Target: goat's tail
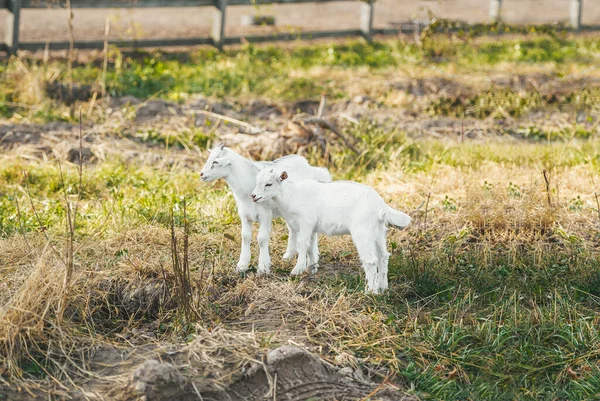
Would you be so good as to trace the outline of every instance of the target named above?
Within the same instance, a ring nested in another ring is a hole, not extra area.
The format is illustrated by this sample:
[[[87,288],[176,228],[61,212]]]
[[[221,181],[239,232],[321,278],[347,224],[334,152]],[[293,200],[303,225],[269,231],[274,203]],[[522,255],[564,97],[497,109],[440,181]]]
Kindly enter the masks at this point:
[[[380,210],[380,217],[379,215],[380,220],[387,224],[402,228],[407,227],[411,222],[411,217],[404,213],[393,208],[388,205],[384,205],[386,206]]]

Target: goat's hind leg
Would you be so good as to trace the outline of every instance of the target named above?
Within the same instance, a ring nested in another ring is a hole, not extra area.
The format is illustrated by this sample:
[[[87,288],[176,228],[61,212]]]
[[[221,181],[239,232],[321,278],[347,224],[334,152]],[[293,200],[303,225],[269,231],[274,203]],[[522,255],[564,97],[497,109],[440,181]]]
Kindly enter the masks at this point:
[[[376,241],[378,264],[378,287],[381,292],[385,291],[388,287],[388,265],[390,253],[387,250],[386,231],[385,226],[380,234],[377,235]]]
[[[377,254],[377,246],[375,238],[373,238],[373,233],[369,230],[361,230],[357,231],[352,231],[352,239],[358,251],[363,267],[367,284],[365,291],[367,293],[379,294],[383,291],[379,285],[379,270]]]

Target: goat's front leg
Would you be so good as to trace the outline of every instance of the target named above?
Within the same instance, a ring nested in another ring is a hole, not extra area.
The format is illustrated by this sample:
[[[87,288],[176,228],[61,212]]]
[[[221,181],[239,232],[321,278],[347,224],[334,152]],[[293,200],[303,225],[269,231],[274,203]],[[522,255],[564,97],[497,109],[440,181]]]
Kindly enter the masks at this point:
[[[250,262],[251,256],[251,249],[250,251],[252,236],[252,221],[242,216],[241,218],[242,228],[241,232],[242,236],[242,245],[240,257],[237,266],[237,272],[245,272],[248,268]]]
[[[312,230],[304,230],[300,229],[297,239],[297,245],[298,255],[297,264],[291,272],[291,276],[298,275],[304,273],[307,269],[307,257],[310,247],[312,243]]]
[[[269,240],[271,229],[272,219],[272,215],[270,210],[263,211],[259,215],[259,230],[258,234],[259,252],[259,260],[258,264],[257,273],[262,274],[266,274],[270,273],[270,268],[271,264],[269,252]]]
[[[297,237],[296,232],[286,221],[286,223],[288,230],[288,242],[286,250],[282,258],[285,260],[289,260],[289,259],[293,258],[293,256],[297,254],[296,245]]]

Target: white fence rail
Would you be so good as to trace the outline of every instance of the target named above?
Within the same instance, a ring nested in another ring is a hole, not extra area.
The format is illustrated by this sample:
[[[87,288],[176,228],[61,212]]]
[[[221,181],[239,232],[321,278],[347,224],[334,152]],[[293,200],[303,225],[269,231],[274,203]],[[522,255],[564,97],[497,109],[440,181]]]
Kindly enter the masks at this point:
[[[117,46],[134,48],[168,46],[212,45],[220,49],[223,45],[240,43],[244,41],[253,42],[264,42],[301,39],[311,39],[331,37],[361,36],[370,41],[375,34],[397,34],[402,31],[412,32],[414,27],[404,26],[397,28],[374,29],[373,22],[376,0],[70,0],[71,8],[132,8],[193,7],[213,7],[215,12],[210,36],[193,38],[122,40],[109,40],[108,42]],[[359,29],[334,30],[294,33],[282,33],[262,35],[227,37],[225,33],[228,7],[242,5],[321,3],[333,2],[334,1],[361,2]],[[0,9],[8,9],[8,14],[5,21],[5,34],[4,43],[0,43],[0,50],[14,55],[19,50],[39,50],[47,47],[52,50],[68,49],[71,43],[67,41],[33,42],[19,42],[19,31],[22,9],[66,7],[66,0],[0,0]],[[570,0],[568,13],[571,28],[580,29],[583,10],[583,0]],[[501,21],[503,0],[489,0],[489,17],[491,21]],[[104,47],[104,40],[76,41],[73,44],[75,48],[86,49],[100,49]],[[486,0],[482,0],[483,6]]]

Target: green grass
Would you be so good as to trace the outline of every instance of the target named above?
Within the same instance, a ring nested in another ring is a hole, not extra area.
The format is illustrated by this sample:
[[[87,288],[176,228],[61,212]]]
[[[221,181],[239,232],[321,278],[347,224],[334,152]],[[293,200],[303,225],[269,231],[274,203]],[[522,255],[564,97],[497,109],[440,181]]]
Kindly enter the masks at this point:
[[[431,250],[426,244],[416,247],[411,241],[412,250],[397,254],[390,261],[390,286],[396,290],[371,300],[368,307],[384,313],[386,323],[397,338],[391,340],[402,363],[389,362],[392,370],[422,397],[437,400],[592,400],[600,397],[599,336],[596,317],[600,300],[597,286],[600,268],[596,252],[588,253],[575,245],[558,250],[552,244],[512,247],[487,244]],[[352,275],[339,275],[333,286],[361,292],[362,284]],[[377,347],[349,346],[359,357],[375,359],[382,355]]]
[[[238,49],[219,52],[213,49],[200,49],[185,53],[140,52],[124,54],[116,50],[110,51],[106,82],[107,92],[113,96],[131,95],[144,99],[154,95],[181,102],[194,93],[217,97],[240,97],[259,96],[285,102],[318,98],[323,92],[333,99],[347,98],[346,82],[329,74],[366,68],[375,79],[384,79],[395,69],[411,70],[416,66],[443,70],[466,77],[509,64],[519,67],[540,66],[560,76],[573,68],[592,65],[598,58],[600,43],[596,38],[579,38],[558,34],[550,35],[543,33],[502,41],[474,39],[467,35],[460,40],[450,40],[443,36],[426,36],[422,44],[393,40],[370,43],[359,41],[337,44],[312,44],[288,48],[272,46],[258,47],[249,44]],[[67,83],[65,60],[55,60],[45,64],[36,57],[14,61],[3,62],[0,66],[0,83],[5,88],[0,95],[0,114],[6,118],[18,113],[36,121],[74,120],[73,110],[59,106],[44,93],[47,81],[53,79]],[[442,99],[434,101],[427,110],[435,114],[485,117],[500,107],[511,115],[518,116],[540,106],[557,103],[555,98],[546,99],[537,93],[517,94],[506,92],[501,96],[485,93],[465,99]],[[73,83],[99,88],[102,75],[102,63],[96,60],[74,64]],[[597,90],[592,88],[587,91],[564,94],[566,105],[589,107],[597,102]],[[365,81],[365,91],[370,89]]]
[[[114,95],[132,95],[145,98],[162,91],[177,94],[201,93],[208,96],[237,96],[247,94],[263,94],[276,99],[291,100],[316,97],[324,90],[332,97],[344,96],[336,91],[335,83],[328,82],[327,78],[289,77],[293,71],[307,71],[316,67],[331,69],[350,69],[362,67],[377,70],[420,62],[427,63],[432,56],[444,58],[441,64],[455,63],[467,69],[509,62],[522,63],[590,63],[595,61],[600,44],[593,40],[564,40],[541,37],[476,45],[470,43],[456,44],[443,39],[435,40],[434,50],[398,41],[393,41],[371,44],[360,42],[347,44],[303,46],[298,48],[286,49],[279,47],[258,48],[250,45],[242,49],[219,53],[214,50],[198,50],[182,60],[178,57],[160,53],[148,54],[143,53],[116,60],[107,78],[108,90]],[[90,70],[88,66],[76,68],[76,80],[90,84],[97,75],[97,69]]]

